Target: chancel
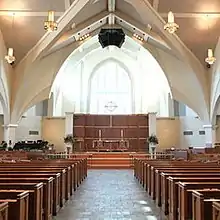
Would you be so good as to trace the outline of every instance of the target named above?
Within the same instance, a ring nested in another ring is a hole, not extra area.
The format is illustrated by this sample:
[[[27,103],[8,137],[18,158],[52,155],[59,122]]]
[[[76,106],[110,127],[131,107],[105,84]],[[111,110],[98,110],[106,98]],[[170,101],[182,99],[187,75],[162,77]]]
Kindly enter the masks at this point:
[[[219,32],[220,4],[218,0],[187,0],[181,1],[165,0],[20,0],[0,0],[0,201],[0,220],[46,220],[89,219],[93,220],[118,219],[208,220],[220,220],[220,127],[220,67],[220,49]]]

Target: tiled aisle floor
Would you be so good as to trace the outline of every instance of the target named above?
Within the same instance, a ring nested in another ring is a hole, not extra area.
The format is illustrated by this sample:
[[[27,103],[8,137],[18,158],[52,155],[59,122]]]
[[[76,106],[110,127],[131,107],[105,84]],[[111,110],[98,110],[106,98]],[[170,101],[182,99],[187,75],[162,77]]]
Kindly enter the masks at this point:
[[[73,197],[63,209],[59,212],[58,216],[53,219],[58,220],[165,220],[166,218],[161,214],[160,209],[157,209],[155,205],[143,190],[143,189],[133,176],[132,170],[90,170],[87,178],[79,188],[78,188]]]

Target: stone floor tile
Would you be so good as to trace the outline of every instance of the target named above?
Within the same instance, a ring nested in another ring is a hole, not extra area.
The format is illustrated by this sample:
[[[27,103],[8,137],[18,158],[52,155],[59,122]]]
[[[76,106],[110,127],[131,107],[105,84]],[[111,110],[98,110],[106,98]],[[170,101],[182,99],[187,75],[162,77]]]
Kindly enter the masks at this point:
[[[55,220],[166,220],[165,216],[163,215],[161,211],[147,195],[147,194],[133,176],[133,170],[89,170],[87,178],[74,194],[70,200],[54,219]]]

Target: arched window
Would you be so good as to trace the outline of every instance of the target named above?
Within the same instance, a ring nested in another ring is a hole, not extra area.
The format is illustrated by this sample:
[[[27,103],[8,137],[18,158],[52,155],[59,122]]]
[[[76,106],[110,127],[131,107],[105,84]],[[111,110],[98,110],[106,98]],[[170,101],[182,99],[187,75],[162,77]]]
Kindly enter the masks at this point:
[[[89,113],[94,114],[132,114],[132,97],[131,80],[128,73],[126,71],[118,62],[112,60],[104,61],[101,66],[92,73],[90,92],[90,98]]]

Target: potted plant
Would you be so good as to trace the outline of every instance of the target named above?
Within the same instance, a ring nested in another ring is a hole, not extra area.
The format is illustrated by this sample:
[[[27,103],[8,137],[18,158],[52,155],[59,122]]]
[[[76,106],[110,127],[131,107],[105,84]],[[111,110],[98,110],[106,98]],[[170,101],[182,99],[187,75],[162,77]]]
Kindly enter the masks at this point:
[[[73,146],[75,142],[75,137],[74,139],[73,135],[68,134],[68,136],[67,134],[65,138],[64,136],[64,142],[66,146],[67,153],[70,153],[70,150],[73,149]]]
[[[151,134],[148,138],[149,148],[150,146],[150,152],[153,153],[154,153],[156,148],[159,143],[157,136],[155,134]]]

